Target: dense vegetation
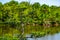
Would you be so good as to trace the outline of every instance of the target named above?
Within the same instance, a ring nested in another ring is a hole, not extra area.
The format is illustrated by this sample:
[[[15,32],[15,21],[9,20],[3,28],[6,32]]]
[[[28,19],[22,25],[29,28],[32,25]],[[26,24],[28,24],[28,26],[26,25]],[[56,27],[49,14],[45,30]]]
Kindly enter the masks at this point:
[[[0,28],[1,32],[0,30],[0,36],[1,34],[4,35],[5,34],[6,36],[6,34],[11,36],[12,35],[15,33],[17,33],[21,34],[22,32],[23,31],[23,33],[28,34],[28,33],[37,32],[38,33],[39,32],[43,32],[43,34],[47,34],[45,33],[50,34],[52,34],[54,30],[54,34],[55,33],[60,31],[59,27],[60,29],[59,25],[60,27],[60,7],[58,6],[50,6],[45,4],[41,5],[37,2],[33,4],[31,4],[28,2],[22,2],[20,3],[16,1],[11,1],[9,2],[8,2],[4,4],[3,5],[0,1]],[[23,27],[22,28],[22,26],[23,26]],[[22,29],[23,29],[23,30],[22,30]]]

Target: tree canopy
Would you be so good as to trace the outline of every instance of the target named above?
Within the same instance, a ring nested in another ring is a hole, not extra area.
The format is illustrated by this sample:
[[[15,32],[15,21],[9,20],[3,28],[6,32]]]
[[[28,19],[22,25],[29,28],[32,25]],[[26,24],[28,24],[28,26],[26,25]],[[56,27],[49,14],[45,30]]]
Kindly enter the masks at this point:
[[[17,3],[19,2],[13,0],[9,2],[8,2],[4,4],[3,5],[0,1],[0,21],[3,22],[10,22],[19,23],[23,22],[25,24],[30,23],[28,24],[33,24],[33,23],[37,24],[41,25],[39,24],[43,24],[47,21],[51,21],[47,23],[46,24],[50,23],[54,21],[56,24],[57,20],[60,24],[60,7],[54,6],[53,5],[51,6],[45,4],[41,5],[39,5],[41,4],[37,2],[33,4],[31,4],[28,2],[23,2]]]

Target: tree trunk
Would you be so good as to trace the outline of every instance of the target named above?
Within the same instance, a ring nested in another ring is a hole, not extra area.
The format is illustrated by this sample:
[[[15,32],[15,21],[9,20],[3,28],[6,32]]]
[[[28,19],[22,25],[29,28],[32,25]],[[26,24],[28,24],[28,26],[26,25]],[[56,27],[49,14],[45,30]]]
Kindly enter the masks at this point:
[[[24,33],[24,24],[21,24],[22,28],[22,36]]]
[[[49,20],[46,21],[45,19],[43,25],[45,30],[45,28],[49,28],[51,25]]]
[[[56,27],[60,25],[56,22],[55,25]]]

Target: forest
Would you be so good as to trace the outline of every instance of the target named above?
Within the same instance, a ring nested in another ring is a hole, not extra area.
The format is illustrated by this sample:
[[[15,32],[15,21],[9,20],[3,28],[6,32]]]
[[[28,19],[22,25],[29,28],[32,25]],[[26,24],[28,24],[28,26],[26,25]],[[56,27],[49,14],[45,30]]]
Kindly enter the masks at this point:
[[[9,2],[8,2],[4,4],[3,5],[1,1],[0,4],[0,34],[1,36],[0,37],[4,36],[7,37],[9,36],[10,37],[8,38],[13,37],[14,34],[25,34],[23,35],[27,34],[31,34],[29,33],[36,35],[34,34],[38,35],[39,33],[43,35],[44,34],[52,34],[60,32],[60,26],[59,28],[60,24],[60,6],[53,6],[55,5],[50,6],[45,4],[41,5],[39,4],[41,3],[36,2],[33,4],[30,3],[25,1],[18,3],[20,2],[15,1],[11,1]],[[12,40],[12,39],[11,38],[11,40]]]

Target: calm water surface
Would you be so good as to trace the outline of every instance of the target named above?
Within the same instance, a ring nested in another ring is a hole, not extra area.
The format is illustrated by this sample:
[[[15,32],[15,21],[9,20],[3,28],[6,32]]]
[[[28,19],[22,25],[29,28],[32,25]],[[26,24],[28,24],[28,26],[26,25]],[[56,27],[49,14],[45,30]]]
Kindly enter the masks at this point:
[[[60,33],[56,33],[58,34],[51,35],[47,35],[43,37],[39,38],[27,38],[27,40],[60,40]]]

